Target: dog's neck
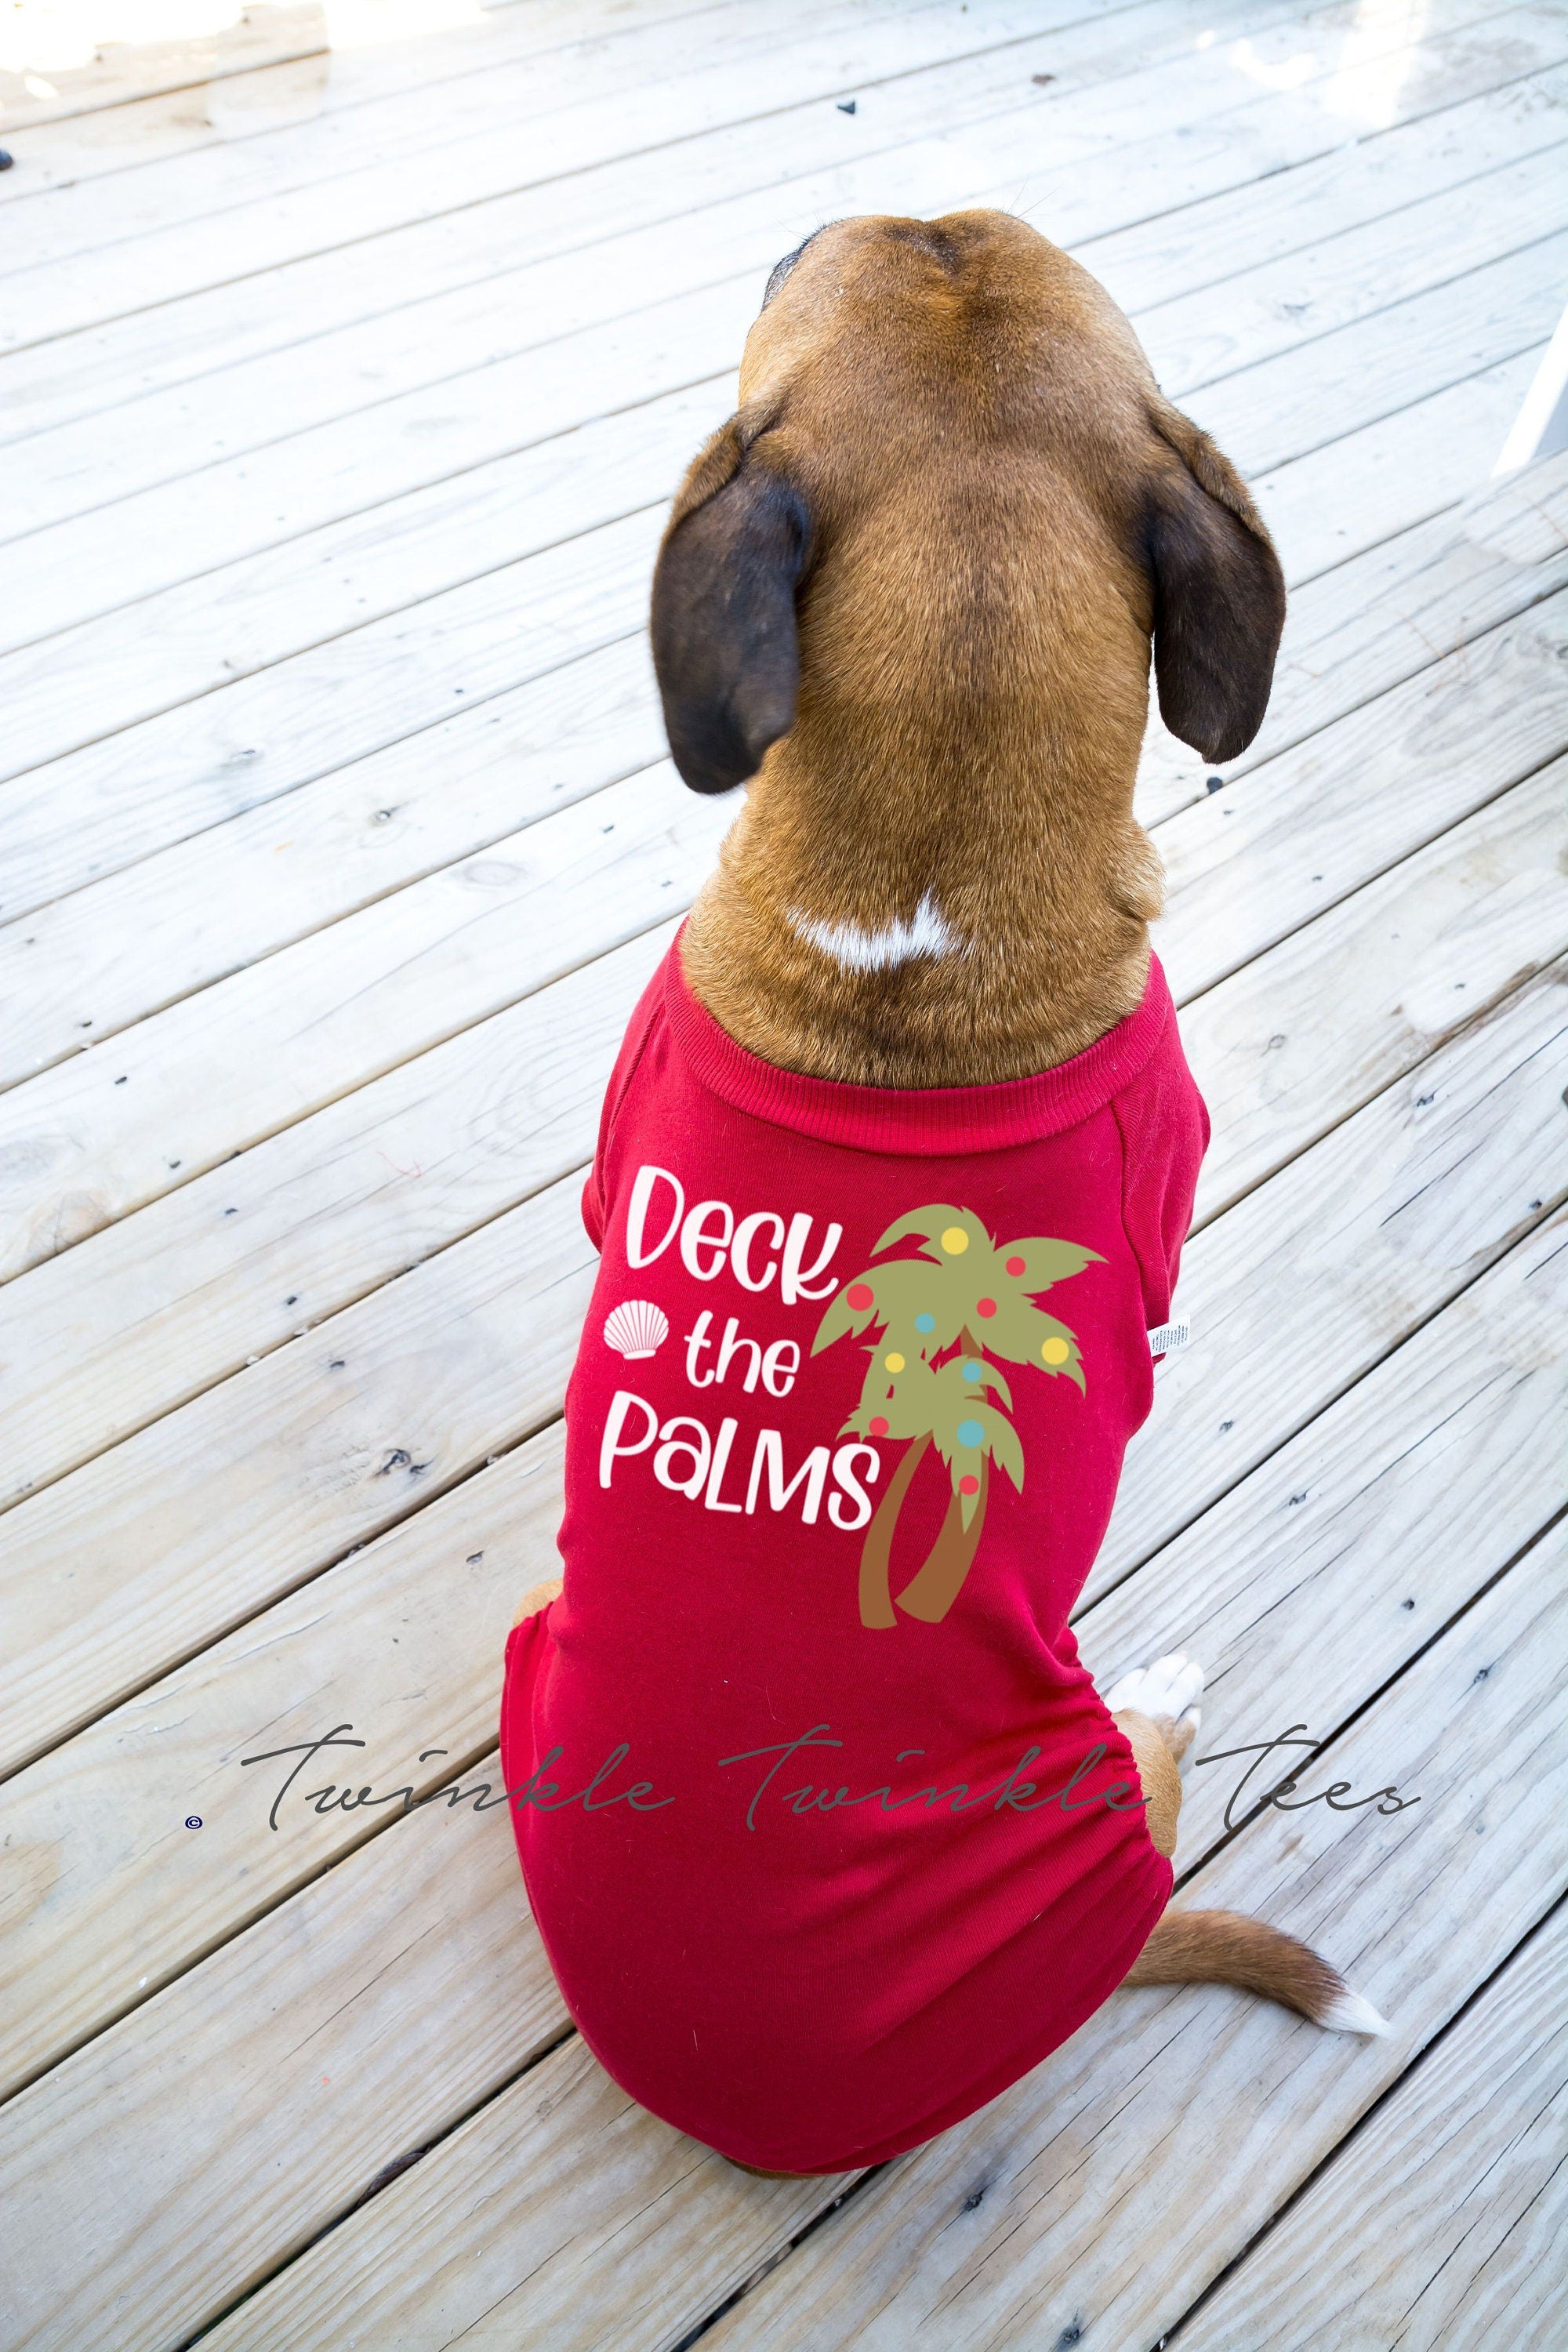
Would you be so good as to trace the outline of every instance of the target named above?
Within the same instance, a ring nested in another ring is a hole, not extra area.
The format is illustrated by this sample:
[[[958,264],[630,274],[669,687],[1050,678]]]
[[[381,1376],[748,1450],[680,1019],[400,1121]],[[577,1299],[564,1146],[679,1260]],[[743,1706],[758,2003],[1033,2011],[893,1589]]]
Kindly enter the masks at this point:
[[[902,727],[880,748],[858,730],[852,762],[837,749],[844,731],[831,724],[800,726],[769,753],[681,938],[682,965],[693,992],[735,1040],[775,1066],[837,1080],[901,1088],[994,1083],[1042,1072],[1082,1051],[1138,1005],[1147,980],[1150,923],[1160,906],[1159,859],[1131,813],[1138,732],[1124,715],[1094,740],[1075,730],[1055,756],[1038,744],[1013,747],[981,730],[936,730],[916,749]]]

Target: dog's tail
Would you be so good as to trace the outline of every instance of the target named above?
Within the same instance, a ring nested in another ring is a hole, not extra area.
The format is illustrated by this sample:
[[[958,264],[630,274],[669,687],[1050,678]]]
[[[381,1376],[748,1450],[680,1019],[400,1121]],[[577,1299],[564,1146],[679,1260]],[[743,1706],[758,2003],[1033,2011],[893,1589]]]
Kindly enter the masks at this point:
[[[1330,2031],[1374,2035],[1387,2034],[1392,2029],[1369,2000],[1349,1990],[1336,1970],[1323,1957],[1298,1939],[1256,1919],[1225,1910],[1169,1910],[1163,1915],[1123,1982],[1130,1987],[1189,1982],[1216,1982],[1230,1985],[1282,2004]]]

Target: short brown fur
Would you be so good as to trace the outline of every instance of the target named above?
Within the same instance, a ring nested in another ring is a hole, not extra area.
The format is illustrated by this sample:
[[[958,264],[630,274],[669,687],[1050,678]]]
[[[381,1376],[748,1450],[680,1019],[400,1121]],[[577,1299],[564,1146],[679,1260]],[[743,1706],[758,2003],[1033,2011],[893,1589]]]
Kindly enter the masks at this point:
[[[841,1080],[921,1087],[1005,1080],[1045,1069],[1089,1045],[1139,1003],[1163,885],[1157,854],[1131,814],[1160,583],[1147,551],[1197,508],[1258,551],[1269,667],[1284,599],[1270,546],[1241,480],[1206,437],[1163,400],[1128,322],[1092,277],[1026,226],[1001,213],[972,211],[928,224],[877,217],[837,224],[812,239],[751,331],[741,373],[742,408],[695,461],[673,509],[661,562],[691,517],[743,472],[789,486],[811,520],[810,561],[798,595],[799,696],[794,725],[771,745],[682,939],[683,964],[694,991],[733,1037],[774,1064]],[[915,957],[889,971],[850,971],[803,938],[795,917],[871,929],[909,920],[930,890],[965,953]]]

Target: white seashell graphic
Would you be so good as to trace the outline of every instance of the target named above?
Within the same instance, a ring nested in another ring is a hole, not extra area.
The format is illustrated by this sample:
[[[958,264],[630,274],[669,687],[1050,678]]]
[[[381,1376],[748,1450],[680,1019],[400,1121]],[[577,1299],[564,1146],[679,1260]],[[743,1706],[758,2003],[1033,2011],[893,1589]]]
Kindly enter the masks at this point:
[[[651,1358],[668,1333],[668,1320],[658,1306],[645,1300],[628,1300],[616,1307],[605,1321],[603,1335],[605,1344],[629,1360]]]

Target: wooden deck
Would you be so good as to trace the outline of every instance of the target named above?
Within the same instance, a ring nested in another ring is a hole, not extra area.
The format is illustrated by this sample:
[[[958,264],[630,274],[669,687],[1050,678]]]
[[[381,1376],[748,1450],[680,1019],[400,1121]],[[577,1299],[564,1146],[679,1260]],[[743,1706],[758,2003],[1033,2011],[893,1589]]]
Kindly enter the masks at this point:
[[[1489,484],[1568,286],[1568,6],[1463,0],[330,0],[31,68],[0,51],[16,168],[0,179],[5,596],[0,614],[0,1400],[5,1425],[0,1660],[0,2171],[5,2352],[428,2352],[457,2344],[531,2352],[1037,2352],[1557,2351],[1565,2340],[1568,1761],[1568,457]],[[641,628],[662,504],[697,441],[731,406],[733,362],[768,265],[824,217],[978,202],[1022,210],[1094,268],[1133,316],[1163,384],[1243,466],[1279,537],[1294,599],[1265,733],[1222,780],[1156,733],[1141,790],[1172,884],[1160,943],[1215,1127],[1178,1303],[1195,1336],[1163,1369],[1079,1622],[1103,1675],[1178,1644],[1209,1666],[1205,1753],[1306,1727],[1323,1745],[1300,1791],[1396,1790],[1415,1805],[1226,1814],[1236,1763],[1194,1772],[1178,1861],[1185,1898],[1232,1904],[1317,1940],[1394,2021],[1387,2042],[1334,2038],[1219,1989],[1122,1994],[1013,2092],[929,2147],[862,2177],[753,2180],[631,2105],[574,2035],[529,1920],[504,1812],[280,1810],[240,1758],[354,1727],[368,1785],[473,1786],[492,1765],[502,1642],[520,1594],[553,1563],[563,1385],[593,1269],[576,1198],[617,1033],[731,814],[686,794],[665,761]]]

